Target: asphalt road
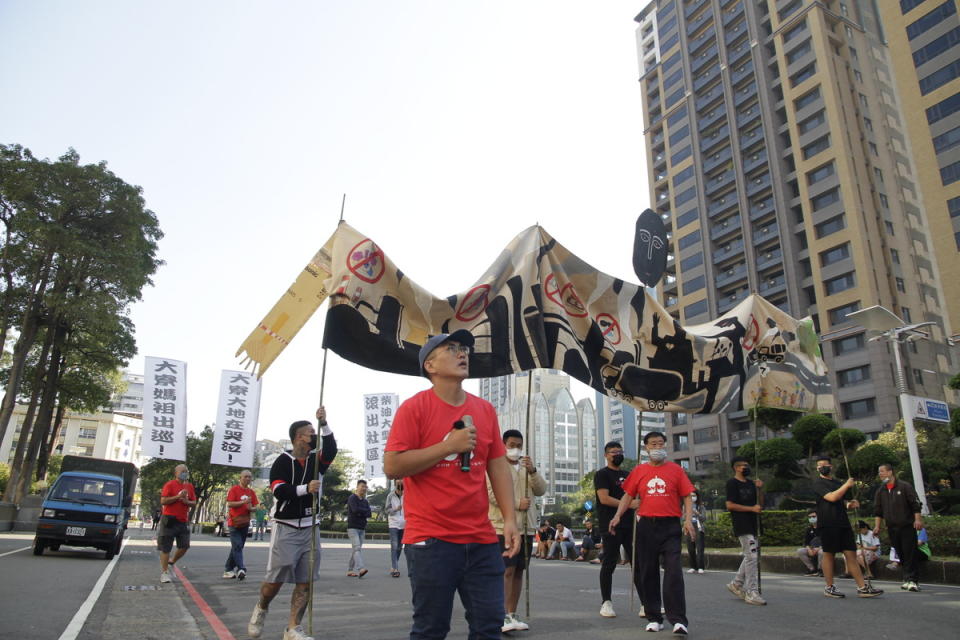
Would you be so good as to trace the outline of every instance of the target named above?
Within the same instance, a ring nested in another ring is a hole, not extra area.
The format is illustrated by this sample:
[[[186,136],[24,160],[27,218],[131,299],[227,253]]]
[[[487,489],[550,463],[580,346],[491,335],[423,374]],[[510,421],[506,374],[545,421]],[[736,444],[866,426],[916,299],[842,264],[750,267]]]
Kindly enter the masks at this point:
[[[86,640],[197,638],[223,640],[246,638],[246,624],[256,599],[261,575],[267,559],[267,543],[249,542],[245,556],[251,576],[242,582],[220,578],[228,548],[227,540],[196,535],[190,553],[177,565],[211,613],[209,618],[181,580],[160,586],[158,561],[148,532],[133,531],[82,627],[73,635],[63,633],[108,564],[99,552],[67,548],[38,557],[31,555],[29,536],[0,533],[0,554],[23,549],[0,557],[0,638]],[[685,575],[690,636],[717,640],[883,638],[955,637],[960,614],[960,588],[940,585],[925,586],[920,594],[901,592],[896,584],[875,583],[888,592],[878,599],[856,599],[852,581],[842,580],[837,584],[849,596],[842,601],[822,597],[822,579],[765,574],[762,580],[768,607],[747,606],[724,589],[732,574],[708,571],[705,575]],[[408,580],[388,576],[388,547],[382,543],[369,544],[365,554],[370,573],[363,579],[345,577],[349,548],[344,540],[323,542],[321,577],[316,590],[314,621],[316,638],[344,640],[399,640],[408,636],[410,613]],[[635,615],[640,603],[628,592],[629,568],[619,567],[614,577],[614,604],[619,617],[611,619],[598,616],[600,601],[596,565],[556,561],[535,561],[533,568],[530,631],[509,634],[515,638],[548,638],[552,640],[636,638],[646,622]],[[288,610],[290,589],[285,587],[271,607],[263,638],[280,639]],[[467,637],[460,604],[454,610],[451,638]]]

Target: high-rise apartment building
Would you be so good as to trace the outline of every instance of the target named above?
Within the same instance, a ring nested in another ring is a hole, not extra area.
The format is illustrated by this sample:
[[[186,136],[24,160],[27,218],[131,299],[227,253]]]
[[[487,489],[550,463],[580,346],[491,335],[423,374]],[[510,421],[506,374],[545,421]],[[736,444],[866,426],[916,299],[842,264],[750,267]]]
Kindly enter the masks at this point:
[[[957,0],[900,0],[877,3],[890,50],[899,53],[891,57],[895,85],[904,113],[916,115],[905,119],[910,155],[917,168],[916,176],[929,231],[930,255],[939,268],[944,297],[944,304],[953,332],[960,331],[960,14]]]
[[[821,338],[835,392],[836,416],[844,425],[874,434],[891,427],[899,419],[892,360],[887,344],[869,341],[865,331],[846,319],[847,314],[879,303],[909,322],[933,321],[930,340],[904,348],[907,385],[917,395],[943,399],[950,360],[946,339],[951,332],[916,165],[912,156],[905,107],[895,89],[892,58],[905,55],[885,45],[875,3],[844,0],[654,0],[636,18],[646,146],[653,204],[671,233],[673,253],[658,293],[672,317],[686,325],[704,323],[725,313],[755,291],[794,317],[812,316]],[[668,419],[668,449],[694,472],[708,470],[752,437],[745,410],[718,416],[674,416]]]

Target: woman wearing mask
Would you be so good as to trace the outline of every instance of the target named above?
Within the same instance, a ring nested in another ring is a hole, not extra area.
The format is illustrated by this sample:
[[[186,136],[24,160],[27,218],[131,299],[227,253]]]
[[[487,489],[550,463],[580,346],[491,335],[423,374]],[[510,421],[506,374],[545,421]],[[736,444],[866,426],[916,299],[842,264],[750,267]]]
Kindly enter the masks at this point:
[[[690,563],[690,567],[687,572],[691,574],[696,573],[701,574],[705,573],[705,561],[704,557],[705,549],[705,527],[706,511],[700,499],[699,491],[696,489],[692,495],[693,507],[693,522],[696,533],[694,537],[688,537],[688,552]]]
[[[387,504],[388,524],[391,548],[391,577],[400,578],[399,560],[403,547],[402,541],[405,527],[405,520],[403,512],[403,479],[398,479],[395,483],[394,491],[388,497]]]

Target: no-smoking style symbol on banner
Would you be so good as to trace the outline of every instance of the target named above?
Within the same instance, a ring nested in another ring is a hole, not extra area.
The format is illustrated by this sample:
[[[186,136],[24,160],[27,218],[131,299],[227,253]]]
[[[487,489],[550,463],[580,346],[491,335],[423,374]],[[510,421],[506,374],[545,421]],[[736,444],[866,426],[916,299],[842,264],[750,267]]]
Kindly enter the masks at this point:
[[[555,274],[551,273],[547,277],[544,283],[544,291],[549,299],[562,307],[567,314],[573,317],[586,317],[588,314],[585,306],[575,291],[572,283],[567,283],[561,287],[556,281]]]
[[[612,345],[616,345],[620,343],[621,339],[621,332],[620,325],[614,317],[606,313],[601,313],[596,317],[596,321],[601,330],[604,339]]]
[[[458,306],[455,314],[457,319],[463,322],[469,322],[475,319],[485,311],[489,303],[489,299],[490,285],[479,285],[468,292]]]
[[[385,268],[385,262],[382,250],[371,239],[365,239],[352,248],[348,254],[347,261],[347,268],[362,281],[372,284],[376,283],[383,276]]]

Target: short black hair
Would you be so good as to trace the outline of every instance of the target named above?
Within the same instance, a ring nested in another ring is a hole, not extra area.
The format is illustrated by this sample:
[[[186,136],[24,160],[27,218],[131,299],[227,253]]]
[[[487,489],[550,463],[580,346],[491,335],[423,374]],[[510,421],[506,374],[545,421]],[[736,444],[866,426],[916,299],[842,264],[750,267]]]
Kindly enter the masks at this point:
[[[608,441],[604,446],[604,453],[607,453],[610,449],[614,448],[618,448],[623,449],[622,444],[618,441]]]
[[[731,468],[735,467],[735,465],[740,463],[744,463],[744,462],[749,464],[749,460],[746,457],[742,456],[735,456],[731,461]]]
[[[651,431],[643,436],[643,443],[648,445],[649,440],[654,437],[658,437],[664,440],[666,444],[666,438],[665,434],[659,431]]]
[[[520,439],[522,441],[524,440],[523,435],[519,430],[513,429],[509,429],[504,431],[502,435],[502,441],[505,443],[511,437]]]
[[[357,486],[361,485],[361,484],[366,486],[367,485],[367,481],[363,479],[361,479],[356,482]]]
[[[289,428],[289,437],[292,443],[296,439],[297,433],[300,429],[305,427],[312,426],[312,424],[310,421],[302,420],[301,421],[297,421],[291,424]]]
[[[886,468],[890,471],[894,471],[894,465],[888,462],[884,462],[877,466]]]
[[[824,461],[829,462],[831,462],[831,458],[825,455],[821,455],[817,457],[816,462]]]

